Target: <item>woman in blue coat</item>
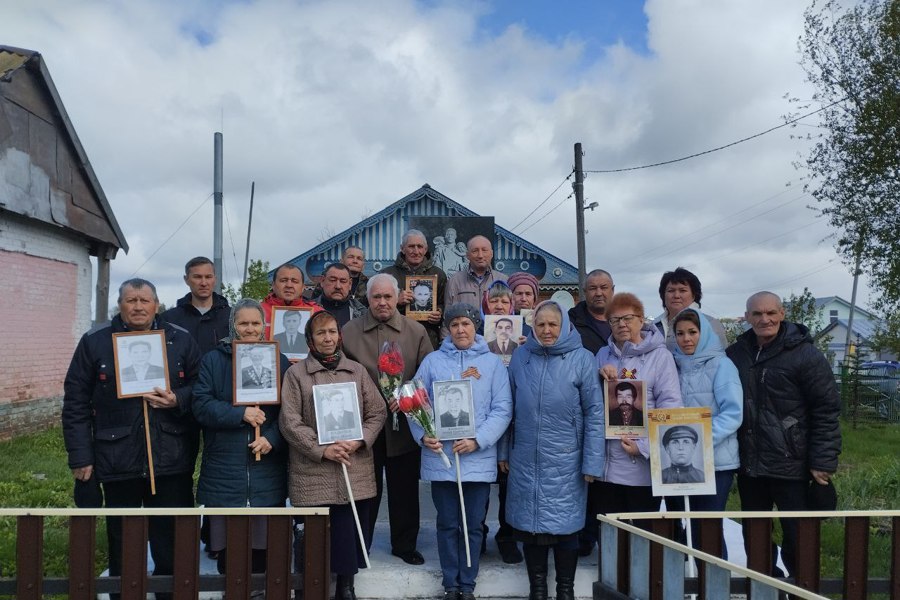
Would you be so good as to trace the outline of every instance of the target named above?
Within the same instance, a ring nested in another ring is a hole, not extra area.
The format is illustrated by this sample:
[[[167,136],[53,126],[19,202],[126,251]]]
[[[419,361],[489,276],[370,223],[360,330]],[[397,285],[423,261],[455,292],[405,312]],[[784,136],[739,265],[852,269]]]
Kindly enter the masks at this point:
[[[682,397],[685,407],[710,407],[712,415],[712,432],[714,455],[716,493],[712,495],[692,496],[690,501],[691,509],[701,511],[723,511],[736,473],[740,465],[737,434],[743,418],[743,392],[737,369],[727,356],[721,342],[706,317],[696,309],[686,308],[675,317],[673,324],[677,346],[674,352],[674,357],[678,370]],[[683,510],[683,497],[667,498],[667,505],[676,510]],[[699,529],[698,524],[692,522],[693,542],[697,544]]]
[[[465,303],[459,303],[447,308],[443,320],[449,332],[438,350],[426,356],[416,374],[430,392],[435,381],[471,380],[474,406],[474,437],[444,441],[425,436],[421,427],[410,418],[410,428],[414,438],[422,446],[421,475],[423,480],[430,481],[433,501],[436,509],[437,542],[446,600],[473,600],[483,534],[481,524],[484,520],[491,483],[495,481],[497,473],[497,443],[506,430],[511,418],[512,404],[508,377],[501,359],[489,351],[484,338],[475,332],[482,323],[478,309]],[[447,468],[438,452],[447,453],[452,466],[455,453],[459,455],[472,567],[467,566],[455,467]]]
[[[202,427],[204,444],[197,496],[198,503],[210,507],[263,507],[284,506],[286,495],[286,447],[280,434],[278,422],[279,405],[233,406],[233,366],[232,341],[263,341],[264,317],[259,303],[251,299],[241,299],[232,309],[230,319],[230,337],[223,339],[216,348],[205,355],[201,361],[199,378],[193,388],[194,400],[192,406],[193,414]],[[253,572],[265,572],[266,517],[254,517],[251,523],[253,549],[252,554]],[[226,562],[224,517],[210,517],[210,551],[218,551],[218,568],[223,573]],[[281,376],[290,366],[285,356],[280,355]],[[255,440],[255,429],[260,426],[260,438]],[[258,451],[261,460],[255,460]]]
[[[560,600],[571,600],[574,596],[574,578],[578,555],[578,533],[584,525],[588,481],[603,474],[605,465],[604,422],[601,393],[594,357],[582,347],[579,332],[571,329],[566,311],[554,301],[545,301],[536,308],[531,332],[524,346],[516,349],[508,369],[513,394],[514,416],[501,450],[501,469],[509,468],[509,477],[506,516],[523,545],[530,586],[530,600],[546,600],[548,553],[553,549],[556,572],[556,597]]]

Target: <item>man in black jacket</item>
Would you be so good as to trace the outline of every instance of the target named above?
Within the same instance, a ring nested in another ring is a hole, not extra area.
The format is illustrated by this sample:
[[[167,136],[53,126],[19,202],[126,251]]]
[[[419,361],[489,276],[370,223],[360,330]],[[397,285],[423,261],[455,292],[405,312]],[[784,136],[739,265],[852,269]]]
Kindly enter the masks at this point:
[[[611,276],[606,270],[596,269],[587,274],[582,292],[584,299],[567,312],[572,326],[576,328],[581,336],[583,347],[595,354],[603,347],[607,345],[607,341],[611,333],[611,328],[607,322],[605,312],[607,303],[611,300],[614,294],[614,284]]]
[[[196,343],[183,328],[167,323],[157,315],[159,303],[154,284],[142,279],[130,279],[119,288],[118,313],[110,322],[86,333],[78,344],[65,379],[62,421],[69,466],[76,480],[86,482],[94,478],[101,484],[106,507],[193,507],[192,477],[199,433],[191,416],[192,386],[197,376],[200,356]],[[168,389],[155,388],[153,393],[135,398],[117,398],[113,334],[151,330],[164,332],[169,376]],[[155,566],[154,574],[172,574],[174,553],[174,522],[172,517],[151,517],[148,530],[151,553]],[[110,575],[121,575],[121,518],[109,516],[107,523]],[[151,491],[144,423],[144,403],[147,407],[156,489],[155,496]],[[156,598],[166,598],[172,595],[158,593]]]
[[[744,419],[739,431],[740,465],[738,486],[743,511],[769,511],[774,504],[781,511],[806,510],[809,485],[827,485],[837,468],[841,444],[839,421],[840,401],[833,374],[826,358],[814,345],[806,326],[784,321],[785,313],[780,297],[770,292],[758,292],[747,300],[745,317],[753,329],[743,334],[726,351],[738,369],[744,396]],[[795,574],[797,535],[796,519],[782,519],[783,538],[782,557],[790,574]]]
[[[175,324],[187,330],[199,346],[201,355],[213,350],[219,341],[229,335],[229,324],[230,308],[227,299],[215,292],[216,278],[213,262],[208,258],[202,256],[191,259],[185,266],[184,280],[190,289],[189,293],[177,301],[176,306],[165,311],[162,316],[167,322]]]

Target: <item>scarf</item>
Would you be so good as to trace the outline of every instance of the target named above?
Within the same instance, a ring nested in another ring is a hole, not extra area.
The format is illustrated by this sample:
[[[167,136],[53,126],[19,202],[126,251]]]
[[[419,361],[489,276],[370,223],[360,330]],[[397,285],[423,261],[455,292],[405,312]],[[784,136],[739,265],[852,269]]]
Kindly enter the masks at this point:
[[[337,322],[336,317],[325,309],[313,314],[307,322],[305,330],[305,336],[309,350],[309,355],[312,357],[328,370],[335,370],[342,356],[342,339],[339,328],[338,331],[339,338],[333,354],[324,354],[317,348],[313,339],[313,328],[315,323],[322,318],[326,317]]]

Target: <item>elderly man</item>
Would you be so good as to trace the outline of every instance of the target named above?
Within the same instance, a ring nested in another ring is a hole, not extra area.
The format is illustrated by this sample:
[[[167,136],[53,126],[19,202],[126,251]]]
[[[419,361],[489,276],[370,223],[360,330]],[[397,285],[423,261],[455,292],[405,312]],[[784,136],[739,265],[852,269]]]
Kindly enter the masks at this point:
[[[192,480],[199,431],[191,417],[192,386],[197,376],[200,355],[196,343],[184,329],[167,323],[157,315],[159,303],[154,284],[142,279],[130,279],[119,286],[118,313],[111,321],[86,333],[78,344],[65,379],[62,418],[64,439],[73,476],[78,482],[100,482],[107,508],[138,507],[189,507],[193,505]],[[160,331],[164,333],[169,376],[168,389],[154,388],[154,392],[137,398],[117,398],[113,333]],[[173,573],[174,520],[170,517],[150,517],[149,530],[150,551],[155,565],[154,574],[165,575]],[[108,517],[107,524],[110,575],[121,575],[122,526],[120,517]],[[156,493],[152,494],[148,477],[149,469],[144,424],[145,404],[148,411],[150,444],[153,450]],[[171,596],[157,593],[158,598]]]
[[[386,471],[392,553],[410,564],[424,564],[424,557],[416,550],[419,525],[419,493],[420,449],[411,436],[407,419],[399,411],[398,403],[392,398],[385,398],[388,408],[392,413],[373,447],[377,490],[372,514],[377,514],[382,495],[383,473]],[[380,273],[369,280],[367,288],[369,312],[361,318],[350,321],[342,330],[343,346],[347,357],[362,364],[375,382],[379,380],[378,359],[383,344],[389,341],[398,342],[404,361],[403,380],[411,380],[425,356],[433,349],[425,328],[417,322],[403,316],[397,310],[399,291],[396,279],[391,275]],[[374,518],[370,526],[369,540],[374,532]]]
[[[222,296],[214,292],[216,284],[216,276],[213,263],[209,258],[200,256],[190,259],[185,266],[184,280],[191,291],[177,301],[176,306],[164,312],[162,316],[166,321],[180,326],[187,330],[197,343],[202,355],[214,349],[219,341],[229,335],[229,323],[230,309],[227,300]]]
[[[806,511],[808,488],[812,485],[829,485],[832,474],[836,471],[841,447],[841,436],[839,423],[840,401],[832,371],[826,358],[814,345],[806,326],[785,321],[785,312],[780,297],[764,290],[753,295],[747,300],[745,317],[752,328],[740,336],[726,351],[738,370],[744,393],[744,419],[739,431],[740,468],[737,482],[743,511],[768,511],[774,505],[781,511]],[[796,575],[797,522],[793,519],[781,519],[783,534],[782,557],[790,575]]]
[[[450,306],[462,302],[475,306],[481,306],[484,293],[495,281],[507,281],[507,276],[492,270],[493,251],[490,240],[483,236],[478,235],[469,239],[467,246],[468,267],[454,274],[448,281],[445,296],[445,306]]]
[[[304,286],[304,276],[301,268],[289,263],[280,266],[275,270],[272,282],[272,290],[261,303],[265,318],[265,339],[271,339],[270,335],[273,306],[291,306],[311,308],[314,313],[322,310],[321,306],[302,297]]]
[[[382,272],[393,276],[397,281],[400,289],[398,300],[398,310],[405,315],[407,310],[415,302],[414,293],[406,290],[407,277],[418,277],[437,276],[437,288],[431,292],[436,295],[437,303],[437,310],[430,312],[427,320],[422,322],[428,334],[433,348],[437,350],[441,339],[441,326],[442,312],[444,308],[444,296],[446,292],[447,276],[439,267],[434,266],[425,235],[420,230],[410,229],[403,235],[400,248],[394,264],[386,268]]]
[[[585,279],[583,290],[584,299],[567,312],[572,326],[576,328],[581,336],[583,347],[595,354],[603,347],[607,345],[607,341],[612,333],[611,328],[607,321],[605,312],[607,303],[612,299],[615,287],[610,273],[601,269],[595,269],[588,273]]]
[[[327,266],[320,283],[321,289],[321,294],[312,300],[334,315],[339,327],[346,325],[350,320],[358,318],[364,314],[367,309],[361,302],[351,295],[352,276],[348,267],[341,263],[334,263]]]
[[[342,254],[341,263],[348,267],[351,277],[350,292],[350,296],[363,303],[367,302],[366,291],[368,278],[364,273],[365,258],[364,251],[358,246],[348,246]]]

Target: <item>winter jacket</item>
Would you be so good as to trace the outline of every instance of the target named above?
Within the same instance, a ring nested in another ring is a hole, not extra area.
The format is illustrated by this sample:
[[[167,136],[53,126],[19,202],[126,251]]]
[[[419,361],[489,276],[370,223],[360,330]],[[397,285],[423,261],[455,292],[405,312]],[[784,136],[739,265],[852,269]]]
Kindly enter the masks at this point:
[[[422,263],[414,268],[409,266],[401,251],[397,256],[394,264],[380,271],[391,275],[397,280],[400,290],[406,289],[406,277],[437,275],[437,289],[433,291],[437,302],[438,309],[443,312],[445,308],[444,304],[447,281],[447,277],[443,270],[433,265],[431,253],[427,252]],[[427,331],[433,348],[438,350],[441,340],[441,324],[424,321],[420,321]],[[401,314],[406,315],[407,305],[398,305],[398,309]]]
[[[264,334],[266,339],[270,339],[270,333],[272,322],[273,307],[278,306],[291,306],[311,309],[313,313],[321,311],[323,307],[302,297],[289,303],[275,296],[274,292],[270,292],[261,303],[262,308],[264,312],[265,324],[265,330]]]
[[[385,422],[386,408],[373,382],[362,365],[342,355],[335,370],[329,370],[311,356],[291,366],[285,377],[282,392],[282,405],[279,421],[282,434],[289,444],[289,491],[291,504],[295,506],[314,506],[326,504],[348,504],[349,498],[340,463],[324,458],[325,445],[319,445],[312,386],[332,383],[355,382],[363,435],[363,445],[351,457],[348,472],[354,499],[365,499],[374,497],[376,493],[373,452],[372,448]]]
[[[201,361],[199,377],[194,387],[193,414],[203,430],[203,452],[197,492],[197,503],[210,507],[283,506],[286,496],[286,447],[278,427],[279,405],[261,405],[267,420],[260,427],[260,436],[265,437],[273,449],[258,460],[248,447],[255,437],[255,429],[243,420],[245,406],[233,406],[233,355],[231,341],[222,341],[215,350],[205,355]],[[280,355],[280,367],[282,378],[290,364],[285,355]]]
[[[201,356],[216,348],[220,340],[230,335],[230,308],[227,300],[221,295],[213,293],[213,305],[206,313],[202,313],[191,304],[192,295],[188,293],[177,301],[176,306],[165,311],[162,316],[167,322],[178,325],[187,330],[199,346]]]
[[[461,477],[463,481],[482,482],[494,482],[497,474],[497,443],[508,427],[512,414],[512,403],[508,376],[505,367],[499,357],[490,353],[482,336],[476,336],[473,346],[465,350],[458,350],[449,337],[444,340],[439,350],[426,356],[415,376],[423,381],[432,399],[432,384],[436,381],[459,380],[463,372],[472,367],[478,370],[479,378],[470,377],[473,392],[475,436],[478,448],[475,452],[460,455]],[[429,481],[456,481],[455,468],[447,469],[440,458],[433,450],[422,448],[421,479]],[[420,444],[425,431],[414,420],[409,418],[410,429],[414,439]],[[452,441],[444,441],[444,450],[453,465]]]
[[[806,326],[783,321],[775,340],[762,348],[758,346],[756,336],[752,330],[745,332],[727,350],[727,354],[737,367],[743,389],[744,417],[738,433],[742,473],[751,476],[762,476],[793,480],[807,480],[811,469],[832,473],[836,472],[841,446],[839,419],[841,405],[833,374],[826,358],[814,345]]]
[[[340,328],[351,320],[362,317],[368,310],[360,301],[351,296],[345,302],[336,302],[321,295],[315,297],[312,301],[331,313],[336,319]]]
[[[637,344],[627,340],[620,349],[611,336],[607,345],[597,353],[596,367],[601,369],[606,365],[612,364],[620,374],[623,368],[633,371],[635,379],[643,381],[646,389],[646,405],[640,408],[643,413],[655,408],[678,408],[683,406],[677,370],[672,356],[665,346],[665,339],[655,326],[645,324],[641,330],[642,341]],[[634,458],[623,449],[619,440],[607,440],[607,467],[604,480],[614,483],[633,486],[651,486],[648,439],[644,437],[636,440],[641,455]]]
[[[341,330],[344,351],[349,359],[357,361],[363,365],[374,383],[379,377],[377,365],[382,346],[385,341],[394,341],[399,344],[404,361],[403,381],[411,379],[426,355],[433,351],[427,332],[421,324],[401,315],[397,311],[385,322],[378,321],[370,312],[359,319],[351,321]],[[398,414],[394,430],[394,414],[387,414],[387,421],[384,429],[387,457],[394,457],[410,452],[421,451],[410,434],[407,420]]]
[[[605,464],[604,421],[601,390],[593,357],[582,346],[579,334],[570,328],[565,309],[560,307],[562,314],[561,335],[552,346],[543,347],[532,333],[524,345],[515,350],[508,369],[513,397],[513,420],[501,444],[499,460],[509,460],[509,473],[506,512],[507,521],[516,529],[527,532],[562,535],[574,533],[584,527],[587,487],[584,475],[602,476]]]
[[[714,452],[715,470],[736,470],[740,464],[738,449],[737,431],[743,418],[743,405],[741,384],[736,367],[727,357],[719,339],[713,332],[707,317],[695,309],[688,308],[684,310],[695,312],[700,319],[700,337],[693,355],[687,355],[676,345],[674,357],[678,370],[683,404],[687,407],[709,407],[712,413],[712,433]]]
[[[669,319],[667,311],[665,311],[656,317],[654,324],[665,337],[666,345],[670,352],[674,352],[677,345],[672,324],[675,318]],[[726,333],[723,325],[718,319],[700,312],[700,306],[695,302],[683,310],[692,309],[701,314],[706,318],[710,325],[712,332],[719,340],[722,347],[726,347],[728,344]]]
[[[118,399],[112,334],[130,331],[117,314],[111,322],[94,328],[83,336],[77,346],[65,379],[62,415],[63,434],[68,455],[68,466],[73,469],[92,465],[100,483],[149,477],[142,397]],[[186,330],[157,316],[151,330],[164,330],[170,387],[177,399],[177,406],[169,409],[147,408],[155,477],[193,472],[200,432],[191,414],[192,386],[197,376],[200,357],[198,346]]]
[[[507,276],[489,268],[480,282],[474,276],[468,265],[465,269],[454,274],[448,279],[444,302],[444,305],[448,307],[461,302],[467,303],[478,308],[484,293],[494,281],[507,281]]]
[[[604,346],[607,344],[607,340],[611,334],[611,329],[607,322],[603,321],[603,325],[591,316],[583,300],[568,310],[568,315],[573,327],[578,331],[581,337],[583,347],[587,349],[594,355]]]

